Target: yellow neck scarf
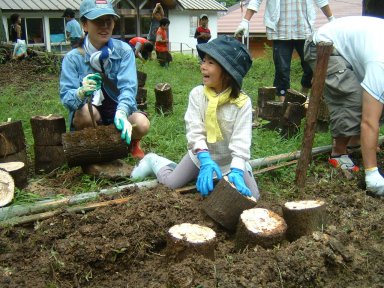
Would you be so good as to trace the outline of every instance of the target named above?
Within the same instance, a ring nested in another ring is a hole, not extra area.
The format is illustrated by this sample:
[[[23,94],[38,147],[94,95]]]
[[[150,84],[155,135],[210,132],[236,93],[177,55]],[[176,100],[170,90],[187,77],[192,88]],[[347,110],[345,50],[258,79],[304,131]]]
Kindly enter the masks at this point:
[[[204,86],[204,94],[208,100],[208,106],[205,115],[205,126],[207,134],[207,143],[215,143],[218,141],[224,140],[217,120],[217,107],[229,102],[230,103],[235,105],[240,108],[245,104],[248,99],[248,96],[242,93],[240,93],[238,98],[230,98],[230,94],[232,90],[230,87],[221,93],[217,94],[213,89]]]

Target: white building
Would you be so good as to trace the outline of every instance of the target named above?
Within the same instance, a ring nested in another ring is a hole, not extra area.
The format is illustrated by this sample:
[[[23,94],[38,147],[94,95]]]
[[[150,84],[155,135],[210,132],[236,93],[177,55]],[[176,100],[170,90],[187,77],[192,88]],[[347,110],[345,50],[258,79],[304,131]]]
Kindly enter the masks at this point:
[[[0,0],[0,8],[2,17],[1,21],[5,29],[6,39],[9,40],[9,29],[10,23],[9,18],[14,13],[19,14],[22,18],[22,28],[23,34],[22,38],[26,40],[29,46],[39,46],[49,51],[56,51],[69,49],[69,43],[65,41],[65,21],[62,17],[63,11],[67,8],[73,9],[76,13],[77,19],[81,0],[66,0],[58,1],[36,0]],[[170,51],[191,50],[195,48],[196,42],[194,38],[194,33],[198,23],[199,15],[203,13],[208,15],[209,19],[209,26],[213,38],[217,38],[217,24],[218,12],[227,10],[224,6],[214,0],[162,0],[161,2],[166,14],[171,23],[169,29]],[[149,28],[152,11],[155,5],[159,1],[151,0],[112,0],[116,10],[121,17],[115,28],[113,37],[123,39],[127,41],[131,38],[137,36],[146,37]]]

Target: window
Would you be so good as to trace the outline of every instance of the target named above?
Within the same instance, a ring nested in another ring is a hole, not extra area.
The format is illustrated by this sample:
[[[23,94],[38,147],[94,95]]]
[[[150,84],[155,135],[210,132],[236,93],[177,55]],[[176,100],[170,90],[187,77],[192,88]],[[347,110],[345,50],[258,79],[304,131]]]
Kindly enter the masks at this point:
[[[44,43],[43,24],[42,19],[40,18],[27,18],[26,21],[26,28],[27,38],[28,44],[39,43]]]
[[[198,26],[198,17],[196,16],[190,16],[190,29],[189,33],[190,35],[188,36],[193,37],[194,37],[196,29]]]

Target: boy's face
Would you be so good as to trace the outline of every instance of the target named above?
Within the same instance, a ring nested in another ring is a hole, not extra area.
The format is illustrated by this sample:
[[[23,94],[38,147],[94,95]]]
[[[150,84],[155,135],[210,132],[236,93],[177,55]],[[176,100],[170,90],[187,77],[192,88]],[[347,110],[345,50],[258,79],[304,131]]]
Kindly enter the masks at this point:
[[[203,26],[206,27],[208,23],[208,18],[206,17],[202,17],[204,18],[200,19],[200,23],[202,27]]]

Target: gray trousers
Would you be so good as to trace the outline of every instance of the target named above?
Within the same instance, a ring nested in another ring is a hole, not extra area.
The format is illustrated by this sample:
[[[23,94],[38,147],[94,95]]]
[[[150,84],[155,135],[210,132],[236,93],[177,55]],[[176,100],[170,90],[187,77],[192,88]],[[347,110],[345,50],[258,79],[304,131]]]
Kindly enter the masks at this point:
[[[173,165],[169,165],[164,167],[159,170],[156,176],[159,182],[164,185],[173,189],[179,188],[184,186],[188,183],[196,179],[197,179],[200,170],[194,163],[190,157],[188,153],[187,153],[176,167]],[[246,185],[250,190],[253,196],[257,199],[260,197],[259,190],[251,169],[250,164],[244,174],[244,180]]]
[[[325,82],[324,93],[324,98],[329,110],[330,118],[330,129],[333,138],[342,137],[356,136],[360,134],[360,126],[362,114],[362,96],[363,90],[350,64],[334,49],[329,60]],[[306,41],[304,48],[304,56],[306,60],[314,71],[317,57],[316,46],[312,41],[312,37],[309,37]]]

